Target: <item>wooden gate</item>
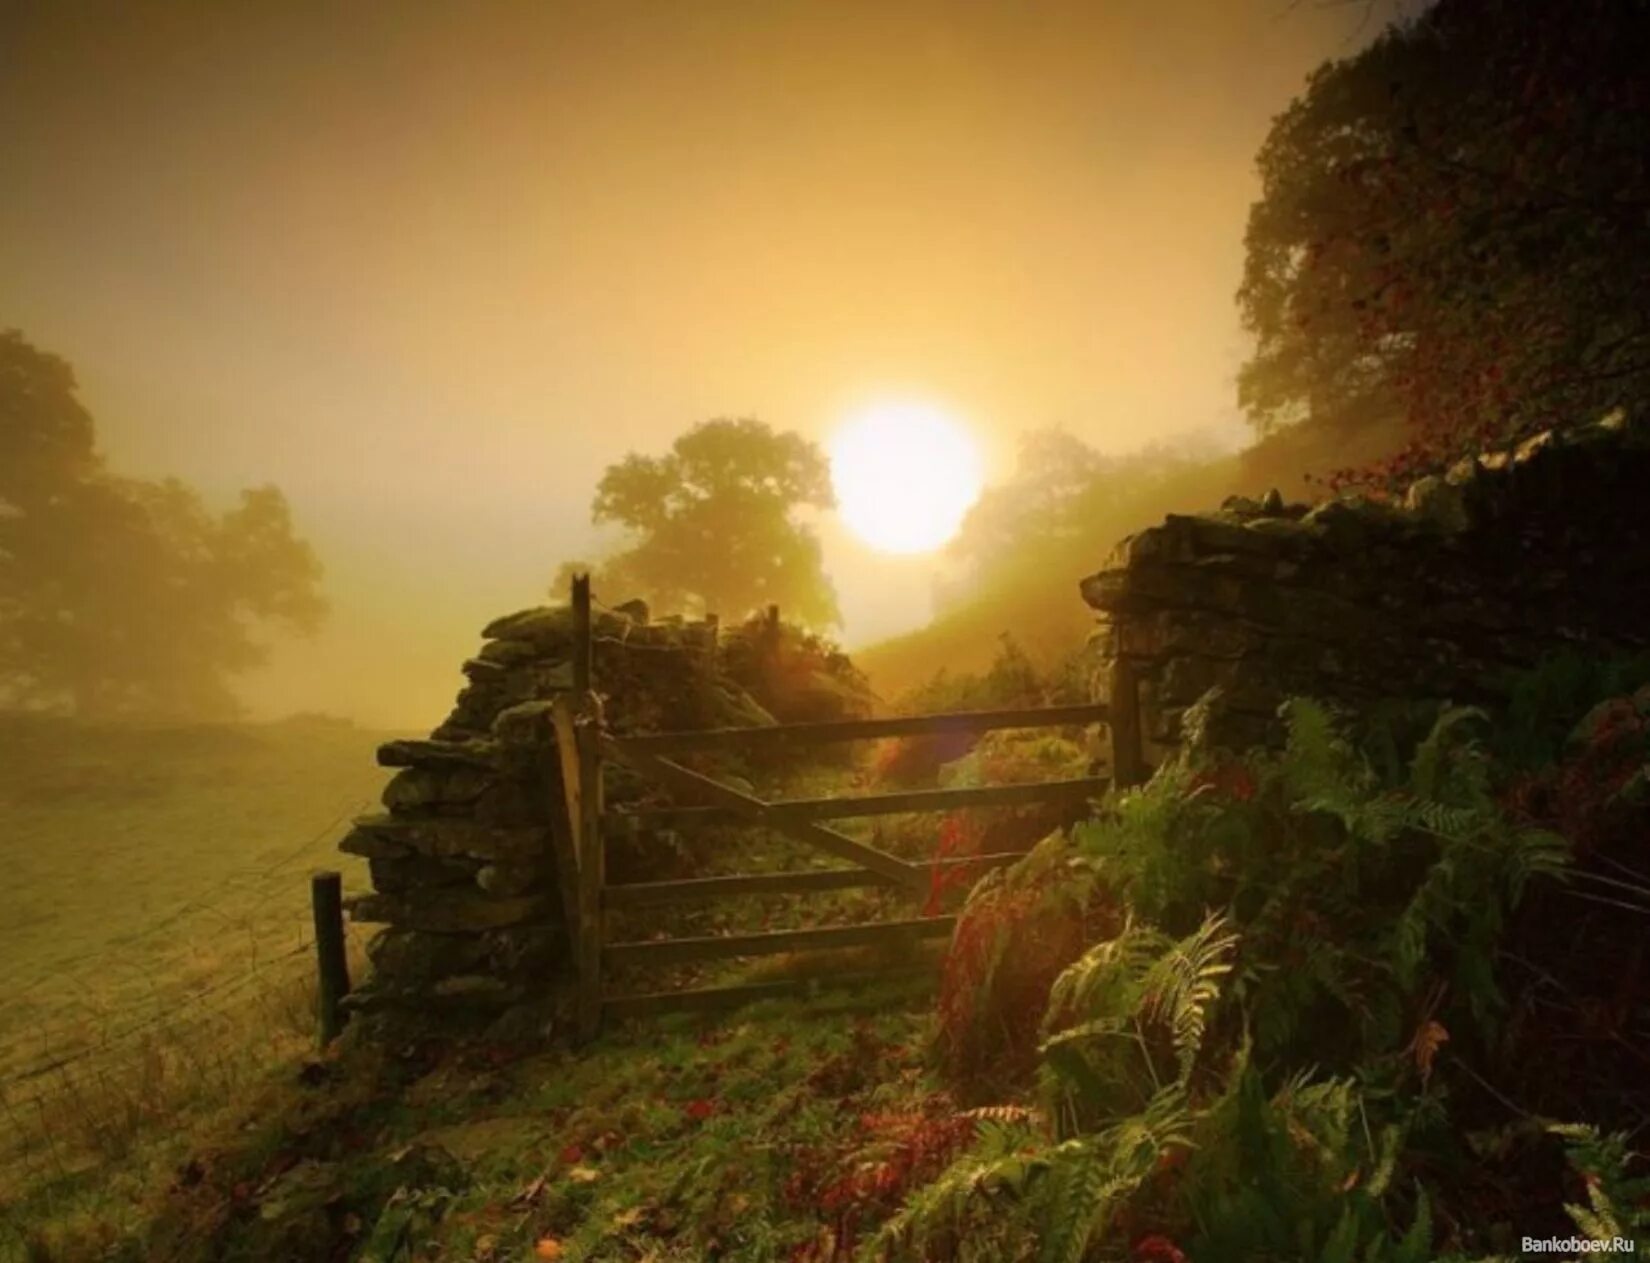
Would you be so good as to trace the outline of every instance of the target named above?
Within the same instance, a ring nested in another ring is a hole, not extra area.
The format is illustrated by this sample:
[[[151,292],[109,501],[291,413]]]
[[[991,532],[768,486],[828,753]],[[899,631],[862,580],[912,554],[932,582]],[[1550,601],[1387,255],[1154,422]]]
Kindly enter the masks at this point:
[[[839,819],[976,807],[1078,802],[1096,797],[1113,784],[1113,778],[1091,777],[1032,783],[775,801],[764,800],[685,766],[671,755],[781,744],[789,748],[882,737],[964,733],[1107,723],[1111,732],[1114,776],[1118,783],[1134,783],[1141,775],[1136,694],[1128,677],[1114,674],[1111,703],[628,735],[608,731],[592,681],[591,607],[588,575],[573,579],[574,646],[573,691],[558,698],[553,713],[568,818],[567,846],[558,846],[557,865],[576,963],[579,1038],[590,1039],[605,1017],[738,1004],[802,986],[783,982],[613,995],[604,989],[604,966],[675,963],[834,948],[898,945],[951,933],[954,916],[920,916],[894,921],[647,941],[609,942],[604,931],[608,911],[756,895],[816,893],[862,887],[893,887],[920,899],[937,869],[957,865],[979,872],[1013,863],[1023,851],[914,863],[874,848],[822,823]],[[682,824],[732,821],[773,829],[852,866],[833,869],[616,884],[606,881],[605,837],[612,832],[637,830],[644,822]],[[619,762],[650,783],[686,800],[686,805],[609,811],[603,800],[603,767]]]

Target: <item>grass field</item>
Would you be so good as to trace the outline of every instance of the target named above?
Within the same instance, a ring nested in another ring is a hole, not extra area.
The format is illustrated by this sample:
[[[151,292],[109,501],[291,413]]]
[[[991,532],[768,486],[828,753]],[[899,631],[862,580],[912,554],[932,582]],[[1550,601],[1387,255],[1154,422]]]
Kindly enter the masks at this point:
[[[318,866],[342,868],[347,889],[365,884],[364,866],[334,850],[344,822],[375,801],[386,776],[373,762],[373,747],[386,736],[336,721],[304,718],[275,724],[125,727],[11,716],[0,723],[0,857],[0,1098],[13,1140],[49,1141],[52,1162],[72,1161],[75,1150],[121,1148],[146,1116],[161,1114],[210,1079],[232,1080],[226,1053],[269,1048],[307,1029],[310,924],[307,873]],[[0,1178],[18,1162],[14,1145],[0,1145]]]

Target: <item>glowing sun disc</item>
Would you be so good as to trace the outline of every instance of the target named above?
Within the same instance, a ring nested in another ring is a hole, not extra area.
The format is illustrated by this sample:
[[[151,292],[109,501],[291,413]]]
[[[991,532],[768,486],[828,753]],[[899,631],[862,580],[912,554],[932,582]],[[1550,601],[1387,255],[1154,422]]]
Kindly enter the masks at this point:
[[[879,404],[853,417],[836,433],[830,444],[831,475],[841,517],[854,534],[879,551],[903,554],[929,552],[952,540],[983,487],[979,451],[967,431],[939,409],[920,404]]]

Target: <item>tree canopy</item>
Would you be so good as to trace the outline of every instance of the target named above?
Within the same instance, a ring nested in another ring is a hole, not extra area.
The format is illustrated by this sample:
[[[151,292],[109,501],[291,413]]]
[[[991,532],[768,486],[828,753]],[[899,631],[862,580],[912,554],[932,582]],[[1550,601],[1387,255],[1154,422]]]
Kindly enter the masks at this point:
[[[310,546],[295,535],[287,501],[275,487],[249,488],[227,512],[213,513],[194,490],[175,479],[149,483],[109,473],[96,449],[94,420],[78,399],[73,371],[64,360],[31,346],[17,331],[0,332],[0,703],[99,716],[221,716],[236,711],[230,679],[262,662],[267,649],[255,634],[260,627],[312,632],[324,614],[318,561]]]
[[[640,596],[659,609],[696,609],[734,619],[771,603],[780,605],[789,620],[817,627],[836,626],[840,620],[833,589],[823,571],[818,537],[795,516],[801,508],[828,509],[834,505],[827,462],[816,445],[791,432],[778,432],[755,418],[707,420],[682,434],[663,457],[631,454],[605,471],[592,503],[592,522],[622,526],[634,536],[632,544],[599,567],[598,587],[614,595]]]
[[[1264,190],[1249,217],[1240,308],[1257,346],[1239,381],[1240,401],[1261,433],[1303,418],[1343,428],[1400,417],[1409,423],[1411,444],[1384,472],[1395,477],[1487,444],[1512,441],[1538,428],[1588,421],[1650,385],[1650,315],[1643,298],[1650,275],[1650,86],[1643,75],[1642,50],[1650,45],[1650,5],[1643,0],[1568,0],[1563,5],[1511,0],[1442,0],[1415,19],[1394,26],[1358,55],[1320,67],[1304,92],[1275,122],[1257,160]]]

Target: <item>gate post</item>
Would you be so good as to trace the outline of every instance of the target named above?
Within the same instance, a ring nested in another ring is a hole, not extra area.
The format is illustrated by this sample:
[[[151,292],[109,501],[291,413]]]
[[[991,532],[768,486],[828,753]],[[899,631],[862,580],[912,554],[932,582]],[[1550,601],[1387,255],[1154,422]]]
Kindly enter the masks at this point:
[[[1120,652],[1112,661],[1109,676],[1109,721],[1113,785],[1120,790],[1141,784],[1148,778],[1144,760],[1138,686],[1132,665]]]
[[[603,794],[599,712],[589,711],[580,717],[575,728],[579,767],[581,820],[578,832],[578,958],[579,976],[578,999],[578,1036],[581,1042],[593,1039],[599,1030],[602,1004],[603,890],[605,883],[605,841],[602,835]]]
[[[603,791],[600,702],[593,690],[593,656],[590,582],[587,574],[574,577],[571,592],[574,627],[572,751],[576,760],[577,804],[573,826],[578,885],[577,892],[576,954],[578,971],[577,1036],[581,1042],[591,1040],[599,1030],[602,998],[601,963],[603,943],[602,892],[605,881],[605,845],[602,835]]]

